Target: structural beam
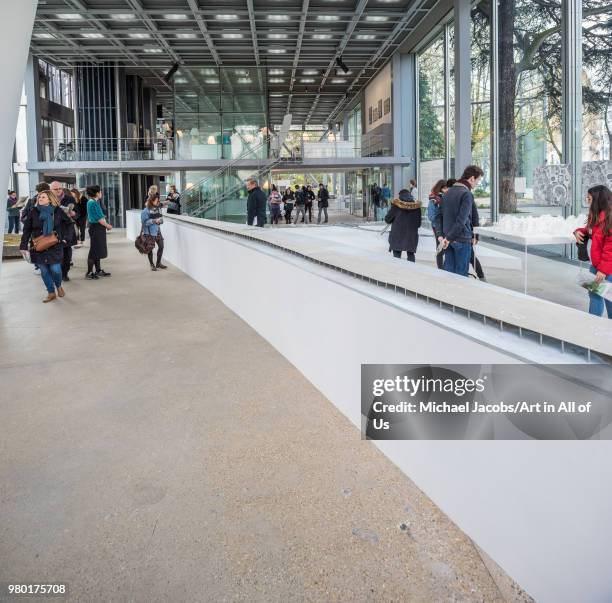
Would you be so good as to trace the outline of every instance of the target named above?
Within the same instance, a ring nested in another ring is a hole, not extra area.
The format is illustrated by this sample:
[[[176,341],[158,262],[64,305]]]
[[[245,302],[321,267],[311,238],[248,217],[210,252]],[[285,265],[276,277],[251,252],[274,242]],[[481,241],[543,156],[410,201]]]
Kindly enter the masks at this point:
[[[455,78],[455,177],[459,177],[464,168],[472,162],[471,143],[471,130],[472,126],[471,111],[471,44],[470,21],[471,3],[464,0],[455,0],[455,18],[454,22],[455,34],[455,54],[454,58]]]

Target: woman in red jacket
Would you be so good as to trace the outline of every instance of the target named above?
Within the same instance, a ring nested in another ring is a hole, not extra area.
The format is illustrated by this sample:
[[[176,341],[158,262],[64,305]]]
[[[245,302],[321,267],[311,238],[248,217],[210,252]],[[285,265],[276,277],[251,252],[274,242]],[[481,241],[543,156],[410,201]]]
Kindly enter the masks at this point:
[[[590,257],[591,263],[590,272],[594,274],[596,283],[606,281],[612,283],[612,192],[606,186],[598,185],[588,190],[587,198],[590,208],[586,227],[578,229],[574,232],[576,240],[579,244],[586,242],[587,238],[591,239]],[[599,295],[589,292],[590,301],[589,310],[590,314],[601,316],[605,306],[608,318],[612,319],[612,301],[605,299]]]

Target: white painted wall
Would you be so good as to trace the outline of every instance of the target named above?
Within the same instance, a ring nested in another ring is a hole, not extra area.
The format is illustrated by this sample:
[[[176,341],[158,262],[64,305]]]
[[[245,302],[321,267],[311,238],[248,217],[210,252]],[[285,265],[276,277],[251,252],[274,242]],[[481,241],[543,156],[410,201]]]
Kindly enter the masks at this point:
[[[386,99],[391,99],[391,63],[388,63],[366,88],[365,93],[365,114],[366,132],[369,132],[382,124],[388,124],[392,123],[393,106],[385,116],[384,111],[384,104]],[[373,108],[378,107],[378,100],[382,100],[383,114],[379,119],[370,124],[368,118],[370,106]]]
[[[612,442],[482,441],[378,441],[379,448],[411,478],[479,545],[538,601],[556,603],[612,601],[612,511]],[[199,227],[168,219],[163,226],[167,259],[212,292],[274,346],[356,425],[360,427],[360,364],[366,363],[514,363],[516,359],[412,315],[407,314],[287,262],[285,255],[263,245],[256,250],[234,238],[220,236]],[[127,212],[127,235],[132,239],[140,229],[138,212]]]

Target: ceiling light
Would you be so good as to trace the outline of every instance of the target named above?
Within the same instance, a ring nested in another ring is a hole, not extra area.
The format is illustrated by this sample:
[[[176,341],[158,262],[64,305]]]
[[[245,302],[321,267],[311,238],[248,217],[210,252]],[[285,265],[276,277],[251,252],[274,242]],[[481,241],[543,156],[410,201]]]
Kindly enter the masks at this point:
[[[248,84],[252,83],[252,81],[251,79],[247,77],[248,78],[238,78],[238,83],[243,84]]]
[[[182,20],[187,18],[187,15],[185,14],[167,14],[166,13],[165,18],[172,20]]]
[[[225,21],[232,20],[237,20],[239,15],[235,14],[218,14],[214,17],[218,20],[227,20]]]
[[[219,84],[219,80],[217,79],[207,79],[206,78],[205,83],[214,85]]]
[[[99,39],[104,38],[104,35],[101,33],[84,33],[83,32],[82,37],[89,39]]]
[[[301,81],[301,83],[314,83],[315,80],[310,78],[303,78],[299,81]]]
[[[278,98],[278,97],[282,97],[285,95],[281,93],[272,93],[268,96]]]
[[[277,84],[284,83],[285,80],[281,78],[271,78],[267,81],[269,81],[269,83]]]
[[[243,34],[241,33],[223,33],[222,36],[222,38],[227,39],[239,39],[243,38]]]
[[[268,39],[285,39],[288,37],[287,34],[283,33],[271,33],[267,34],[267,36]]]
[[[309,69],[302,71],[303,75],[318,75],[319,72],[316,70]]]
[[[282,54],[286,53],[286,49],[282,48],[272,48],[268,49],[268,52],[272,54]]]
[[[361,40],[372,40],[376,38],[377,37],[373,34],[360,34],[356,36],[356,39]]]
[[[340,58],[340,56],[336,58],[336,63],[341,70],[345,73],[349,73],[349,69],[343,61],[341,56]]]
[[[335,15],[318,15],[316,20],[325,21],[337,21],[339,20],[339,16]]]
[[[312,38],[315,39],[321,40],[325,39],[329,39],[331,38],[331,34],[313,34]]]
[[[137,39],[145,39],[150,38],[150,34],[148,33],[141,32],[138,32],[134,33],[130,33],[128,34],[130,38]]]
[[[289,15],[285,14],[269,14],[268,16],[268,20],[273,21],[285,21],[289,20]]]
[[[143,49],[145,53],[161,53],[162,51],[162,49],[157,47],[148,47]]]
[[[187,83],[187,79],[183,78],[175,78],[174,81],[175,83],[180,84],[185,84]]]
[[[135,19],[135,15],[132,13],[116,13],[111,15],[111,18],[115,20],[125,20],[123,21],[131,20]]]
[[[270,75],[284,75],[285,71],[282,69],[270,69],[269,72]]]
[[[333,84],[342,84],[346,83],[346,79],[338,78],[334,78],[336,79],[332,79],[331,82]]]
[[[205,75],[216,75],[218,70],[210,68],[200,69],[200,74]]]
[[[69,13],[65,14],[58,14],[57,17],[63,20],[82,20],[83,16],[81,14],[75,13]]]
[[[36,33],[32,35],[34,36],[33,37],[40,39],[54,39],[54,37],[56,37],[49,33]]]
[[[235,69],[234,72],[235,74],[240,75],[248,75],[248,70],[242,69]]]
[[[175,36],[179,39],[193,39],[197,37],[197,34],[193,33],[179,33]]]
[[[375,22],[383,22],[388,20],[389,18],[388,16],[380,15],[366,15],[365,19],[366,21]]]

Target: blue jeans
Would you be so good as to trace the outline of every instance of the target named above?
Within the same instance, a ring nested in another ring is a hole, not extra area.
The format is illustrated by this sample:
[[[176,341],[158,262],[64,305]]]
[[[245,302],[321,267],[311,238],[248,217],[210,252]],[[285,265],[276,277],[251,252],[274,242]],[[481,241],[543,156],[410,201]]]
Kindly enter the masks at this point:
[[[48,293],[54,293],[56,287],[59,288],[62,284],[62,272],[60,263],[52,264],[48,264],[40,263],[42,264],[37,264],[43,281],[47,289]]]
[[[15,234],[19,234],[19,215],[15,216],[8,216],[9,225],[8,232],[9,234],[13,232],[13,230]]]
[[[608,318],[612,320],[612,301],[605,299],[599,295],[589,292],[590,303],[589,304],[589,313],[601,317],[604,311],[604,305],[607,312]],[[589,271],[593,274],[597,273],[596,267],[591,266]],[[604,281],[612,283],[612,275],[608,275]]]
[[[472,247],[471,243],[455,242],[451,242],[444,252],[444,270],[463,276],[468,276],[469,272],[469,264],[472,251]]]

